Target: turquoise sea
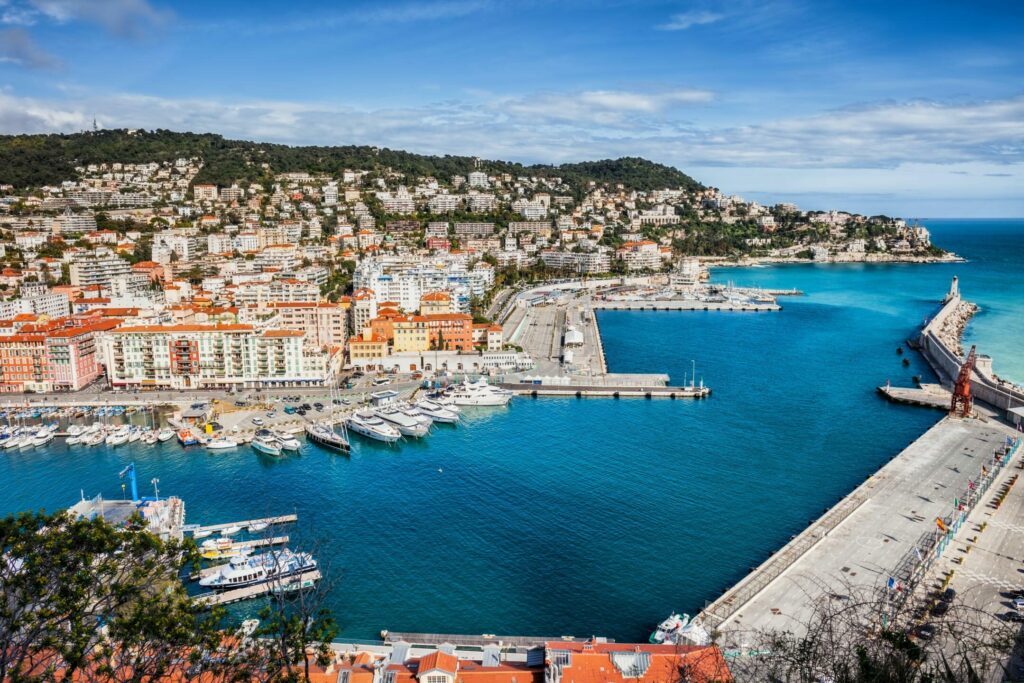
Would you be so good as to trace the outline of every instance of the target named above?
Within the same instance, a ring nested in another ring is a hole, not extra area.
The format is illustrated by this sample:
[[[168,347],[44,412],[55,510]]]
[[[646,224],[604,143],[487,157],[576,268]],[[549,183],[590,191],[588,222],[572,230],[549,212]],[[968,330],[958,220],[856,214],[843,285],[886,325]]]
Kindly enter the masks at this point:
[[[478,410],[459,428],[438,427],[428,439],[391,449],[358,443],[348,459],[305,445],[302,454],[274,463],[246,449],[216,455],[175,446],[71,449],[54,444],[47,451],[0,452],[0,512],[68,506],[84,493],[120,497],[118,470],[134,459],[142,483],[158,476],[161,493],[184,497],[189,521],[213,523],[295,511],[300,517],[292,545],[313,550],[333,581],[330,605],[348,638],[374,638],[380,629],[465,633],[604,635],[622,640],[642,639],[670,610],[694,611],[732,584],[936,421],[938,412],[887,404],[873,393],[887,379],[909,386],[912,375],[930,373],[913,353],[906,369],[895,350],[933,310],[956,273],[966,296],[983,306],[967,338],[995,358],[996,372],[1024,381],[1024,221],[945,221],[926,221],[938,243],[966,256],[970,263],[932,266],[793,266],[715,271],[715,280],[804,290],[808,296],[784,300],[780,313],[604,312],[599,319],[612,371],[666,371],[680,383],[692,360],[714,393],[708,401],[516,399],[507,410]]]

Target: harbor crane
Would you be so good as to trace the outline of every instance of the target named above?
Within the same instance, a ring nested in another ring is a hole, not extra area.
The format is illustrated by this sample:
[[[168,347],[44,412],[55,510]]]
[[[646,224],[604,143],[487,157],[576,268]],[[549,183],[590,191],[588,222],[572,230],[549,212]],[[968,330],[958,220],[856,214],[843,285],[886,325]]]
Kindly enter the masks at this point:
[[[127,476],[130,483],[132,497],[132,501],[137,502],[140,500],[138,496],[136,475],[134,462],[132,462],[119,473],[119,477],[123,479]]]
[[[961,367],[953,389],[950,411],[950,416],[961,417],[968,417],[972,414],[971,377],[975,366],[976,356],[976,347],[972,345],[969,354]]]

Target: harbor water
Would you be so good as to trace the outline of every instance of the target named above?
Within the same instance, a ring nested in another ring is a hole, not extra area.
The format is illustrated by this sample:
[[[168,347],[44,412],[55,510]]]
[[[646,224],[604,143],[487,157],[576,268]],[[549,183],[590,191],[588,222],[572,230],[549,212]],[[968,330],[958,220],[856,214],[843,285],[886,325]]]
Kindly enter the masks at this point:
[[[931,377],[914,353],[897,354],[896,349],[934,309],[953,274],[959,274],[965,296],[983,307],[966,338],[994,356],[996,372],[1024,381],[1024,226],[1021,222],[927,221],[936,242],[968,257],[970,263],[920,266],[797,266],[716,270],[714,280],[803,290],[808,296],[782,299],[781,313],[609,311],[599,314],[609,368],[621,372],[666,372],[681,383],[693,360],[714,394],[705,401],[516,398],[507,409],[467,409],[463,426],[435,426],[431,437],[390,449],[354,438],[353,454],[345,458],[306,444],[300,454],[273,461],[245,447],[216,453],[169,444],[84,448],[55,441],[44,449],[0,452],[0,512],[68,507],[81,493],[121,497],[117,471],[134,460],[142,491],[152,492],[151,478],[158,478],[160,493],[183,497],[189,522],[216,523],[297,512],[292,547],[314,552],[333,586],[328,603],[347,638],[374,638],[381,629],[424,632],[605,635],[621,640],[645,639],[653,623],[675,610],[693,612],[736,581],[939,419],[939,412],[889,404],[873,393],[884,381],[909,385],[913,376]],[[234,609],[257,610],[257,601]]]

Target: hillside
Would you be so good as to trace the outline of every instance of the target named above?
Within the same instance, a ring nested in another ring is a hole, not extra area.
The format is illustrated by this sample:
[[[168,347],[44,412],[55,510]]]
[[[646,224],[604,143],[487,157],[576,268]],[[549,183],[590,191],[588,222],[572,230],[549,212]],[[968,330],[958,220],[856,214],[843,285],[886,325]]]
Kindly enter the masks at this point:
[[[252,181],[267,175],[262,164],[269,164],[271,173],[304,172],[338,175],[344,169],[391,170],[412,175],[431,175],[444,182],[454,175],[465,175],[474,169],[474,158],[462,156],[432,156],[367,146],[298,146],[230,140],[214,134],[181,133],[165,130],[146,131],[104,130],[66,135],[54,134],[0,136],[0,181],[21,188],[52,184],[75,177],[74,166],[93,163],[114,162],[133,163],[169,161],[180,157],[201,157],[205,164],[195,181],[229,185],[235,181]],[[484,161],[480,168],[490,173],[510,173],[514,175],[561,177],[577,190],[589,182],[621,184],[630,189],[647,191],[664,188],[700,189],[700,183],[674,168],[639,158],[614,159],[558,165],[526,165],[502,161]]]

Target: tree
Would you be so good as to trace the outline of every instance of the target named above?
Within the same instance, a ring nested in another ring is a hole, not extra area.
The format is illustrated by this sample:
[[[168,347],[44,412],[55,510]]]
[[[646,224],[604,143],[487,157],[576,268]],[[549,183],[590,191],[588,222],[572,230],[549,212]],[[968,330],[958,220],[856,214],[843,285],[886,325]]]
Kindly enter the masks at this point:
[[[102,519],[72,519],[69,514],[25,513],[0,520],[0,545],[5,559],[0,564],[0,585],[5,602],[0,613],[0,680],[44,680],[48,670],[59,668],[65,680],[89,673],[95,676],[129,664],[137,677],[161,677],[183,652],[196,652],[217,647],[222,637],[216,628],[220,613],[203,614],[188,597],[176,574],[194,559],[192,547],[176,541],[164,541],[144,530],[141,518],[136,517],[123,528],[115,528]]]

